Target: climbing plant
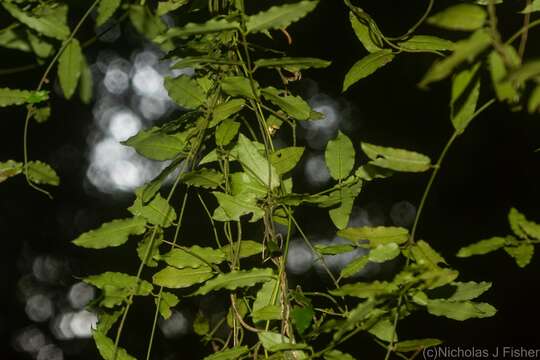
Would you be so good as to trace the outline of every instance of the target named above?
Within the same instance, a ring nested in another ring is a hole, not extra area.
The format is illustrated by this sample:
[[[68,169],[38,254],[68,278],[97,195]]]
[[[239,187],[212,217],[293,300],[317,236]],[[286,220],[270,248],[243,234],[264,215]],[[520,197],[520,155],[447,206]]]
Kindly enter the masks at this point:
[[[492,283],[467,281],[427,241],[419,238],[417,228],[430,191],[449,149],[477,116],[496,102],[506,102],[517,111],[540,112],[540,59],[524,59],[528,30],[540,25],[540,20],[530,20],[540,9],[540,0],[528,1],[520,15],[525,24],[505,41],[497,30],[496,0],[462,2],[440,9],[430,0],[415,25],[400,36],[388,37],[367,12],[349,0],[342,2],[354,33],[367,54],[352,65],[342,81],[343,92],[407,53],[432,53],[435,60],[417,85],[427,90],[435,81],[449,83],[450,121],[455,131],[436,160],[410,149],[395,148],[352,139],[341,131],[326,145],[324,157],[333,185],[315,194],[298,193],[292,174],[305,150],[297,143],[296,130],[300,122],[317,122],[324,118],[288,86],[311,68],[327,68],[333,59],[293,57],[267,46],[277,35],[292,39],[287,27],[317,10],[318,0],[312,0],[251,6],[242,0],[170,0],[157,2],[109,0],[95,0],[73,28],[68,25],[69,1],[3,0],[0,6],[13,23],[0,29],[0,46],[36,54],[37,61],[48,64],[35,89],[0,88],[0,106],[25,106],[23,159],[0,162],[0,182],[21,174],[32,188],[50,195],[42,186],[60,184],[53,167],[29,157],[27,137],[32,121],[45,122],[50,114],[51,82],[57,77],[64,98],[91,102],[92,78],[84,52],[86,44],[77,36],[82,25],[93,20],[100,29],[127,17],[135,29],[162,49],[174,69],[193,68],[195,74],[165,77],[164,85],[171,99],[184,111],[175,119],[142,131],[122,143],[148,159],[169,162],[166,168],[154,179],[137,189],[127,218],[111,220],[73,240],[75,246],[98,250],[125,245],[128,240],[137,242],[138,272],[130,274],[119,272],[112,263],[110,272],[89,275],[83,280],[101,290],[99,300],[92,305],[100,317],[92,337],[101,356],[107,360],[135,359],[121,343],[130,330],[124,326],[132,305],[142,297],[153,298],[155,315],[148,338],[146,359],[151,359],[157,320],[168,317],[183,298],[203,297],[216,292],[225,299],[230,310],[217,325],[199,313],[193,327],[210,350],[206,359],[355,359],[340,350],[342,342],[366,332],[385,350],[380,357],[414,358],[424,348],[441,344],[442,340],[428,337],[413,340],[397,332],[400,320],[421,311],[459,321],[494,316],[496,308],[478,299]],[[356,198],[376,181],[391,182],[393,173],[430,173],[412,228],[384,226],[349,227],[349,219]],[[460,249],[458,257],[484,254],[502,248],[523,268],[530,262],[540,237],[540,226],[512,208],[508,218],[514,235],[490,238]],[[289,286],[286,264],[292,231],[298,231],[330,278],[329,287],[313,293]],[[339,236],[350,242],[342,245],[313,246],[294,215],[298,207],[326,208]],[[190,206],[202,206],[215,240],[213,247],[182,242],[184,214]],[[369,262],[384,263],[397,258],[404,260],[390,281],[359,281],[356,276]],[[357,249],[368,250],[336,273],[326,267],[325,256],[345,253]],[[431,27],[452,31],[454,42],[418,30]],[[279,131],[291,142],[277,149],[273,139]],[[161,19],[164,15],[180,17],[181,25],[169,26]],[[370,160],[361,164],[358,149]],[[218,329],[225,329],[226,336],[216,335]],[[286,231],[277,232],[277,223]]]

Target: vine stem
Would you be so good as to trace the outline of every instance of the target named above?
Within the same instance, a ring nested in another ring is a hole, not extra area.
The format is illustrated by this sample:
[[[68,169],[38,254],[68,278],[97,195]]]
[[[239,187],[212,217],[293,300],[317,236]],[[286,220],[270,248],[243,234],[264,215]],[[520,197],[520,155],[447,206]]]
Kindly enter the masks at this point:
[[[511,36],[505,43],[507,45],[508,45],[515,41],[519,36],[525,32],[527,32],[532,28],[540,25],[540,19],[538,19],[536,20],[531,22],[526,26],[524,26]]]
[[[429,194],[435,180],[437,176],[448,151],[456,139],[462,134],[463,130],[456,130],[452,135],[446,144],[441,153],[435,165],[432,173],[424,191],[415,217],[411,232],[410,239],[410,243],[414,243],[415,237],[416,232],[420,218]],[[495,99],[490,99],[476,111],[471,117],[470,122],[495,102]]]
[[[157,322],[159,317],[159,310],[162,299],[163,286],[160,286],[156,304],[156,308],[153,321],[151,332],[149,340],[149,344],[147,348],[146,360],[150,360],[151,352],[157,326]],[[174,248],[178,239],[179,233],[184,217],[184,213],[186,206],[189,193],[189,188],[187,188],[184,195],[178,220],[173,240],[170,244],[172,249]],[[149,247],[149,248],[151,252],[151,248]]]
[[[82,25],[99,2],[101,0],[95,0],[87,10],[76,25],[71,33],[59,50],[50,62],[42,76],[35,91],[40,91],[53,67],[63,52],[69,44],[72,41]],[[29,179],[28,172],[28,134],[29,124],[32,114],[33,106],[28,106],[24,124],[23,139],[23,148],[24,170],[25,177],[27,182],[31,187],[52,199],[51,194],[46,190],[36,185]]]
[[[524,55],[528,38],[528,26],[530,22],[530,19],[531,13],[529,12],[524,15],[523,25],[522,29],[523,27],[525,30],[522,34],[519,47],[518,53],[520,58],[522,59]],[[531,5],[531,0],[527,0],[527,7]]]
[[[419,220],[431,189],[438,174],[444,160],[450,148],[456,139],[462,134],[464,130],[455,130],[443,149],[434,167],[434,169],[427,184],[421,199],[415,218],[407,246],[409,246],[413,244],[415,240],[415,236]],[[385,360],[388,360],[392,350],[395,339],[400,310],[405,292],[401,292],[399,296],[393,325],[392,340],[388,345]],[[490,99],[473,113],[468,121],[469,123],[494,103],[496,99]],[[407,265],[411,259],[407,258]]]

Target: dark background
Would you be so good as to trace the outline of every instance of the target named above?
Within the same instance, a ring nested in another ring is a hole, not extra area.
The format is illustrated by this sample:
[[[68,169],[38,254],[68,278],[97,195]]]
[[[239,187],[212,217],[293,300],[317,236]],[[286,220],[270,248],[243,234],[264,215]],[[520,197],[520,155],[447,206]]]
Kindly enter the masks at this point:
[[[539,147],[540,116],[529,116],[524,111],[511,112],[506,105],[496,104],[476,119],[452,147],[429,197],[417,235],[430,242],[461,274],[462,281],[491,281],[495,286],[481,298],[497,307],[498,313],[492,318],[459,322],[418,312],[400,323],[399,332],[402,338],[435,337],[443,339],[450,345],[492,349],[496,346],[521,346],[532,348],[540,346],[537,279],[540,262],[536,256],[525,269],[520,269],[503,250],[478,258],[459,259],[454,256],[460,247],[487,237],[510,234],[506,218],[509,209],[514,206],[532,220],[540,222],[538,177],[540,173],[539,154],[533,151]],[[92,125],[91,107],[52,96],[53,117],[45,124],[30,124],[30,158],[43,160],[53,165],[61,177],[61,187],[52,190],[54,201],[29,188],[22,177],[11,179],[0,185],[1,292],[0,337],[3,341],[0,359],[25,359],[31,357],[15,350],[14,339],[21,330],[32,324],[24,312],[24,300],[17,284],[31,271],[32,259],[39,255],[50,255],[61,263],[61,275],[54,282],[43,285],[61,302],[67,288],[82,276],[113,269],[128,272],[136,268],[134,252],[123,248],[96,252],[76,248],[69,243],[79,234],[113,218],[128,216],[125,209],[133,200],[129,194],[102,194],[84,180],[88,164],[86,136]],[[311,56],[333,60],[332,66],[322,70],[305,71],[304,76],[317,82],[320,90],[338,101],[350,105],[353,125],[347,133],[359,149],[360,141],[415,150],[436,159],[452,132],[448,109],[449,81],[433,84],[431,91],[420,91],[416,85],[434,59],[432,54],[403,54],[372,76],[359,82],[345,94],[340,93],[342,78],[352,64],[366,54],[350,28],[346,9],[340,1],[325,0],[310,16],[288,29],[294,40],[290,48],[278,32],[276,36],[277,46],[288,50],[291,56]],[[386,213],[393,202],[406,200],[417,206],[429,175],[423,174],[399,174],[388,180],[367,185],[355,205],[375,204]],[[424,11],[425,2],[384,1],[364,1],[362,6],[373,16],[385,34],[394,36],[405,32]],[[22,108],[0,109],[1,159],[22,160],[22,136],[24,113]],[[205,349],[191,333],[181,338],[166,341],[159,335],[155,345],[157,359],[169,354],[171,359],[200,358]],[[135,353],[143,350],[153,311],[137,305],[125,331],[124,344]],[[65,359],[97,359],[91,340],[54,341],[63,349]],[[93,62],[100,48],[113,48],[121,54],[127,54],[144,40],[122,37],[112,43],[99,42],[84,50],[89,62]],[[327,214],[319,211],[300,211],[300,220],[310,235],[331,230]],[[28,88],[35,86],[43,71],[43,67],[28,72],[0,77],[1,87]],[[501,6],[499,12],[503,39],[520,27],[520,17],[515,14],[522,3]],[[381,357],[383,353],[365,337],[346,343],[345,348],[358,358]],[[13,51],[1,49],[0,68],[7,68],[32,62],[31,58]],[[200,219],[201,209],[193,207],[186,220],[188,235],[207,231],[207,225]],[[526,57],[540,56],[539,35],[532,30]],[[480,102],[484,102],[492,96],[489,81],[486,76]],[[85,39],[93,36],[93,29],[86,25],[78,38]],[[455,40],[466,34],[439,32]],[[437,31],[424,25],[419,31],[432,33]],[[48,323],[35,324],[47,333]],[[81,8],[71,11],[74,18],[83,12]],[[436,2],[436,10],[451,2]],[[130,33],[128,22],[121,24],[123,30]],[[5,15],[0,22],[8,24]],[[306,284],[317,280],[306,278]]]

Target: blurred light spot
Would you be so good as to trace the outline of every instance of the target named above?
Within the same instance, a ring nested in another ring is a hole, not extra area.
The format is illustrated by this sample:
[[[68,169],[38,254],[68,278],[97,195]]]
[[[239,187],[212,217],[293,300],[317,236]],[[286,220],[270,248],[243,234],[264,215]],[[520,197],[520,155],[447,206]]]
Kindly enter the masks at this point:
[[[312,121],[300,122],[300,125],[305,128],[305,132],[304,136],[310,147],[314,149],[323,149],[326,145],[329,139],[335,136],[340,123],[341,117],[339,112],[337,103],[325,94],[320,94],[311,98],[309,102],[314,111],[320,112],[324,115],[323,119]]]
[[[325,162],[323,155],[310,155],[305,164],[304,173],[307,181],[310,185],[318,187],[323,185],[327,183],[330,179],[330,175]]]
[[[167,319],[160,318],[159,326],[163,334],[167,338],[173,338],[180,337],[186,334],[190,331],[191,325],[189,321],[185,315],[181,312],[175,311],[173,310],[171,317]]]
[[[37,360],[63,360],[64,356],[62,350],[52,343],[41,348],[37,356]]]
[[[30,353],[36,353],[42,347],[46,344],[46,340],[44,334],[37,328],[32,326],[25,329],[18,335],[15,341],[17,349]]]
[[[143,116],[147,119],[152,121],[159,118],[166,112],[168,108],[168,104],[166,100],[161,98],[149,97],[144,96],[139,99],[138,109]]]
[[[70,287],[68,295],[68,299],[71,306],[76,309],[80,309],[84,307],[94,298],[95,294],[95,288],[83,282],[79,282]]]
[[[111,117],[109,125],[109,130],[112,136],[119,142],[124,141],[133,136],[137,134],[141,127],[141,121],[132,111],[123,110],[114,113]]]
[[[159,57],[157,53],[152,51],[146,50],[141,52],[140,52],[135,55],[133,60],[134,66],[136,69],[140,69],[148,66],[152,67],[158,63]]]
[[[288,271],[294,274],[299,275],[304,273],[310,270],[312,266],[314,259],[314,255],[312,252],[304,242],[299,240],[293,240],[289,245],[289,247],[286,266]]]
[[[51,331],[53,335],[56,338],[60,340],[66,340],[74,338],[74,334],[71,328],[71,323],[74,313],[72,312],[67,312],[62,314],[55,317],[50,326]]]
[[[118,68],[111,68],[107,70],[103,83],[109,92],[116,95],[120,95],[125,92],[128,88],[129,84],[129,78],[127,73]]]
[[[390,217],[393,223],[397,226],[406,227],[406,228],[412,226],[416,215],[416,207],[409,202],[405,201],[401,201],[394,204],[391,209],[390,213]]]
[[[99,69],[102,73],[106,73],[108,67],[110,63],[114,60],[119,58],[116,52],[106,49],[99,51],[99,52],[97,56],[96,63]]]
[[[32,265],[32,271],[35,277],[40,281],[50,283],[54,283],[58,281],[62,275],[62,264],[59,260],[47,255],[36,257]]]
[[[95,329],[98,320],[97,315],[93,313],[85,310],[81,310],[72,316],[70,324],[70,328],[74,336],[80,338],[86,338],[91,337],[92,329]]]
[[[371,224],[367,210],[357,207],[353,207],[350,217],[348,225],[348,227],[356,227],[371,226]]]
[[[163,76],[150,66],[144,66],[135,70],[135,74],[133,75],[132,82],[135,92],[141,95],[159,98],[168,99],[167,91],[164,87],[163,82]]]
[[[25,310],[28,317],[32,320],[36,322],[42,322],[48,319],[53,315],[54,307],[52,301],[46,296],[41,294],[37,294],[29,298],[26,303]]]

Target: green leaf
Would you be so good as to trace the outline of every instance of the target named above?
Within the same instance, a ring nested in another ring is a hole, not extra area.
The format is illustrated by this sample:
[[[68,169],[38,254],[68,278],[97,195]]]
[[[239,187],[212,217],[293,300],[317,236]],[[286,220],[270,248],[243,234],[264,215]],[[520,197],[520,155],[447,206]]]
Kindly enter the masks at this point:
[[[452,105],[453,109],[460,95],[464,99],[461,103],[459,109],[455,110],[451,120],[454,127],[458,132],[463,132],[473,118],[476,108],[480,92],[480,79],[475,76],[479,66],[476,66],[471,69],[466,69],[458,73],[454,78],[452,82]],[[467,92],[464,95],[463,92]]]
[[[454,44],[452,41],[433,36],[425,35],[414,35],[405,41],[398,43],[398,46],[403,49],[411,51],[435,51],[454,50]]]
[[[27,165],[28,176],[31,181],[40,184],[46,184],[55,186],[59,185],[60,180],[58,176],[52,167],[42,162],[38,161],[30,161]]]
[[[241,76],[229,76],[221,79],[221,89],[227,94],[231,96],[240,96],[253,99],[257,98],[253,93],[249,79]],[[255,82],[255,88],[258,92],[258,86]]]
[[[43,123],[47,121],[50,117],[51,113],[51,108],[48,106],[45,107],[33,108],[32,115],[34,119],[35,119],[37,123]]]
[[[271,158],[270,158],[272,165],[280,176],[294,169],[297,164],[300,160],[304,152],[305,148],[303,147],[287,147],[279,150],[271,154]]]
[[[369,333],[375,336],[379,339],[388,342],[397,341],[398,339],[396,332],[395,333],[393,323],[389,318],[384,318],[380,320],[368,330]]]
[[[313,307],[293,307],[291,314],[292,319],[296,329],[300,335],[304,334],[304,333],[310,326],[313,320],[315,313]]]
[[[487,16],[485,11],[482,7],[471,4],[457,4],[433,15],[427,19],[427,23],[438,27],[451,30],[472,31],[482,28],[486,20]]]
[[[473,33],[469,38],[456,42],[455,44],[453,53],[444,59],[437,61],[432,65],[419,84],[419,87],[426,88],[428,84],[444,79],[450,75],[456,67],[466,61],[471,62],[491,44],[491,37],[487,31],[483,29],[480,29]]]
[[[454,294],[447,300],[452,301],[457,301],[472,300],[476,298],[482,294],[490,288],[493,284],[489,282],[481,282],[479,283],[472,281],[464,283],[462,282],[455,282],[451,284],[456,287]]]
[[[136,190],[136,198],[133,204],[127,209],[135,216],[139,216],[147,220],[150,224],[157,225],[164,227],[172,226],[177,217],[175,210],[170,206],[166,199],[163,198],[158,194],[148,203],[144,205],[142,197],[143,189],[141,188]]]
[[[430,158],[422,154],[415,152],[402,149],[373,145],[368,143],[362,142],[361,147],[365,154],[372,160],[371,164],[384,168],[396,171],[411,172],[423,172],[431,168],[431,162]]]
[[[101,356],[105,360],[137,360],[133,356],[129,355],[126,350],[120,347],[116,347],[114,341],[109,338],[104,334],[95,330],[92,335],[96,344],[96,346]],[[117,348],[116,351],[116,358],[115,355],[115,348]]]
[[[182,27],[174,27],[168,30],[166,34],[156,39],[157,42],[162,42],[166,39],[175,38],[186,38],[195,35],[207,34],[219,32],[220,33],[226,31],[236,30],[240,29],[240,24],[235,21],[229,21],[225,19],[212,19],[204,23],[189,23]]]
[[[28,103],[37,103],[45,101],[49,98],[47,91],[36,91],[24,90],[5,88],[0,88],[0,107],[4,107],[14,105],[22,105]]]
[[[229,273],[221,274],[214,278],[208,281],[196,291],[193,295],[204,295],[212,291],[215,291],[223,289],[234,290],[240,287],[250,287],[258,283],[269,281],[275,278],[272,269],[259,269],[255,268],[250,270],[243,270],[233,271]]]
[[[314,68],[324,68],[328,67],[331,63],[331,61],[324,60],[316,58],[309,58],[299,57],[295,58],[289,57],[283,57],[281,58],[271,58],[259,59],[254,61],[255,69],[264,67],[275,68],[283,68],[289,71],[293,72],[298,71],[303,69]]]
[[[333,336],[334,341],[338,340],[346,333],[354,328],[357,324],[365,319],[372,313],[372,311],[376,304],[376,302],[372,300],[368,300],[358,304],[358,306],[348,313],[346,320],[342,322]]]
[[[192,186],[204,188],[209,189],[214,189],[220,187],[224,180],[223,174],[212,169],[200,168],[200,169],[192,171],[183,175],[181,180],[186,184]]]
[[[203,336],[209,333],[210,329],[210,325],[208,320],[201,311],[199,311],[196,316],[193,322],[193,329],[196,334],[200,336]]]
[[[369,261],[369,256],[365,255],[364,255],[355,259],[349,263],[342,269],[340,273],[340,277],[345,278],[351,277],[355,275],[367,265]]]
[[[326,245],[328,246],[320,245],[315,245],[315,248],[320,254],[325,255],[335,255],[350,252],[356,249],[353,246],[349,245]]]
[[[378,69],[392,61],[395,55],[393,54],[391,50],[380,50],[376,52],[371,53],[358,61],[351,67],[345,76],[342,92],[344,92],[351,86],[360,80],[374,73]]]
[[[516,235],[523,239],[527,239],[530,237],[534,239],[540,240],[540,224],[527,220],[527,218],[516,209],[512,207],[508,215],[509,222],[512,230]]]
[[[19,9],[13,2],[3,1],[2,6],[15,18],[30,28],[46,36],[61,40],[67,39],[71,32],[67,25],[67,18],[68,6],[66,5],[48,6],[41,6],[31,15]]]
[[[264,249],[263,244],[250,240],[242,240],[239,245],[240,248],[239,251],[238,258],[244,258],[252,256],[261,253]],[[225,255],[228,260],[231,261],[235,258],[235,254],[238,247],[238,243],[231,245],[232,244],[223,245],[220,249]]]
[[[74,93],[78,83],[81,73],[83,57],[82,51],[79,43],[76,39],[72,39],[62,53],[58,61],[58,74],[60,85],[66,99],[70,99]]]
[[[103,298],[100,303],[100,305],[110,308],[122,303],[124,301],[132,294],[140,296],[147,296],[152,292],[153,288],[151,284],[145,280],[139,279],[135,276],[128,275],[123,273],[113,272],[107,272],[100,274],[87,277],[83,279],[83,281],[94,286],[103,291]]]
[[[262,90],[262,94],[265,99],[270,102],[277,106],[291,117],[298,120],[309,120],[311,116],[311,108],[308,103],[298,96],[288,95],[285,91],[277,89],[273,87],[268,87],[263,89]]]
[[[329,210],[329,214],[331,219],[335,226],[339,229],[344,229],[348,225],[351,213],[355,199],[361,191],[362,187],[362,182],[358,181],[355,185],[348,187],[342,188],[335,191],[340,194],[339,195],[341,199],[341,203],[339,207]]]
[[[230,117],[238,112],[244,108],[245,104],[245,99],[232,99],[228,101],[215,107],[212,114],[212,119],[210,122],[209,127],[215,126],[224,120]]]
[[[270,280],[263,283],[260,290],[258,291],[255,299],[253,303],[253,315],[255,318],[255,312],[259,310],[263,309],[269,306],[275,305],[275,304],[279,298],[279,294],[280,292],[278,283],[275,278]]]
[[[189,0],[168,0],[166,1],[159,1],[158,4],[156,12],[157,17],[158,16],[162,16],[170,12],[175,10],[188,3]]]
[[[240,134],[238,140],[236,147],[235,147],[238,153],[238,159],[245,171],[256,178],[265,186],[273,189],[279,186],[279,178],[276,170],[265,157],[260,154],[255,144],[242,134]]]
[[[93,78],[92,73],[88,65],[86,60],[83,55],[81,63],[81,74],[79,84],[79,96],[82,102],[88,105],[92,99],[93,93]]]
[[[268,189],[258,180],[254,177],[244,172],[239,172],[231,174],[230,178],[231,182],[231,189],[233,196],[238,198],[241,195],[245,195],[250,199],[254,198],[259,199],[264,198],[268,193]]]
[[[391,283],[378,281],[374,281],[369,283],[363,282],[359,282],[351,284],[347,284],[342,286],[337,289],[328,291],[333,295],[340,296],[350,296],[362,298],[371,298],[376,297],[382,295],[391,293],[397,290],[397,286]]]
[[[469,257],[475,255],[481,255],[486,254],[499,249],[505,246],[506,239],[502,237],[494,237],[489,239],[483,240],[460,249],[456,256],[459,257]]]
[[[114,324],[115,324],[122,314],[123,310],[119,310],[111,313],[103,311],[98,314],[98,322],[96,327],[96,331],[104,335],[106,335]]]
[[[281,351],[288,350],[305,349],[310,347],[306,344],[300,343],[292,343],[289,338],[280,333],[267,331],[262,331],[257,333],[260,341],[265,349],[272,352],[276,352]],[[294,359],[298,359],[307,360],[307,356],[302,352],[293,352]],[[281,355],[277,357],[280,359],[290,357],[284,357]]]
[[[390,243],[388,244],[381,244],[376,247],[370,251],[369,256],[369,261],[380,263],[388,261],[393,259],[399,255],[400,251],[399,246],[395,243]]]
[[[162,291],[161,294],[161,298],[155,298],[154,300],[157,306],[159,306],[158,310],[164,319],[169,319],[172,314],[171,308],[175,306],[180,302],[177,296],[173,294],[168,292]]]
[[[488,57],[488,62],[491,78],[495,92],[499,101],[506,101],[512,103],[516,103],[519,99],[519,94],[510,81],[507,80],[508,71],[504,62],[500,54],[496,50],[492,50]],[[505,51],[513,66],[517,67],[521,64],[521,60],[515,49],[512,46],[508,45],[504,47]]]
[[[336,180],[343,180],[350,174],[355,162],[355,151],[351,140],[339,130],[336,138],[328,142],[325,152],[325,161],[331,176]]]
[[[265,11],[260,12],[247,18],[246,23],[246,28],[248,33],[262,32],[273,29],[283,29],[289,26],[290,24],[299,20],[305,16],[317,6],[318,1],[300,1],[299,3],[287,4],[279,6],[274,6]]]
[[[225,146],[229,144],[234,138],[238,133],[240,127],[240,123],[237,122],[231,119],[226,119],[218,126],[215,133],[216,145],[221,146]]]
[[[153,275],[152,279],[154,284],[168,288],[186,288],[196,284],[201,283],[213,277],[214,274],[211,268],[207,266],[203,266],[196,268],[190,268],[178,269],[174,267],[168,266],[166,268]]]
[[[529,264],[534,254],[534,246],[531,244],[523,243],[516,247],[510,246],[505,247],[504,249],[510,256],[514,258],[516,262],[519,267],[523,268]]]
[[[526,7],[520,12],[524,14],[535,12],[536,12],[540,11],[540,0],[533,0],[532,2],[528,3]]]
[[[395,173],[388,169],[382,168],[373,164],[373,162],[369,162],[359,167],[355,172],[354,176],[360,179],[367,181],[372,181],[376,179],[383,179],[391,176]]]
[[[423,240],[419,240],[410,249],[412,255],[418,264],[422,265],[426,265],[431,267],[435,267],[439,264],[442,263],[446,264],[445,259],[434,250],[428,243]]]
[[[231,349],[222,350],[206,357],[202,360],[235,360],[239,358],[241,356],[249,352],[249,350],[247,346],[238,346],[240,347],[229,348]]]
[[[147,233],[145,237],[138,243],[136,251],[139,259],[144,262],[146,266],[151,267],[156,267],[158,264],[155,259],[159,259],[159,247],[163,239],[163,235],[160,230],[155,236],[152,232]],[[149,245],[153,245],[151,249],[149,249]],[[154,238],[152,242],[152,237]]]
[[[42,58],[46,58],[52,55],[54,50],[54,46],[49,42],[30,31],[27,31],[27,37],[32,50],[37,56]]]
[[[108,247],[115,247],[124,244],[128,239],[129,235],[139,235],[144,233],[146,229],[146,220],[140,217],[135,217],[131,218],[114,220],[103,224],[98,228],[82,234],[76,239],[72,241],[75,245],[86,248],[100,249]]]
[[[407,229],[399,227],[354,227],[345,229],[338,231],[337,235],[348,240],[356,242],[363,240],[368,240],[371,247],[377,247],[378,245],[382,245],[392,243],[402,244],[408,240],[409,234]]]
[[[203,90],[197,82],[197,81],[186,75],[182,75],[176,78],[166,77],[164,81],[165,88],[166,88],[170,97],[179,105],[187,109],[195,109],[203,105],[206,100],[206,96]]]
[[[220,221],[240,221],[240,217],[251,213],[253,214],[249,222],[254,222],[263,217],[264,215],[264,210],[256,205],[255,199],[253,197],[247,198],[244,196],[233,196],[223,193],[217,192],[213,192],[217,199],[220,206],[214,210],[213,219]]]
[[[529,97],[527,108],[527,109],[530,115],[536,112],[540,112],[540,85],[538,85],[538,86],[534,88]]]
[[[128,14],[132,25],[141,35],[152,41],[160,34],[167,30],[167,25],[162,21],[160,17],[153,14],[147,7],[138,5],[131,5],[128,10]],[[167,41],[165,39],[163,42]]]
[[[473,318],[482,318],[494,316],[496,312],[496,309],[488,303],[479,303],[468,301],[451,301],[440,299],[433,300],[429,299],[427,305],[427,310],[430,314],[438,316],[444,316],[456,320],[461,321]]]
[[[360,21],[353,11],[349,11],[349,18],[353,29],[357,37],[368,52],[373,53],[378,51],[382,49],[383,45],[379,36],[370,30],[370,27],[367,21]]]
[[[170,135],[163,132],[160,128],[154,127],[143,131],[141,131],[127,140],[122,142],[122,144],[132,147],[141,155],[147,158],[160,161],[173,159],[183,151],[185,147],[185,142],[178,136]]]
[[[423,339],[407,340],[396,343],[394,346],[395,351],[400,352],[406,352],[417,351],[422,349],[431,347],[436,346],[442,344],[441,340],[433,338],[427,338]]]
[[[344,353],[336,349],[326,352],[323,354],[324,360],[356,360],[354,357],[347,353]]]
[[[23,164],[12,160],[9,160],[5,162],[0,162],[0,183],[6,180],[11,177],[15,176],[19,174],[23,171]]]
[[[268,305],[263,307],[252,312],[252,318],[254,322],[273,320],[280,320],[282,316],[282,309],[280,305]]]
[[[108,19],[112,17],[112,16],[121,4],[121,0],[101,0],[98,6],[97,11],[96,25],[99,26],[103,25]]]
[[[208,267],[208,264],[219,264],[225,260],[225,254],[219,249],[215,249],[208,247],[201,247],[196,245],[185,249],[174,248],[169,252],[161,256],[161,259],[165,261],[169,265],[181,269],[188,267],[191,268]]]
[[[428,289],[433,289],[447,285],[453,282],[459,275],[458,271],[446,268],[442,268],[435,266],[431,265],[426,268],[427,271],[425,271],[418,276],[419,279],[423,281],[427,288]]]
[[[0,46],[6,48],[18,50],[26,52],[29,52],[33,50],[29,42],[25,37],[25,33],[19,29],[13,29],[3,28],[0,34]]]

